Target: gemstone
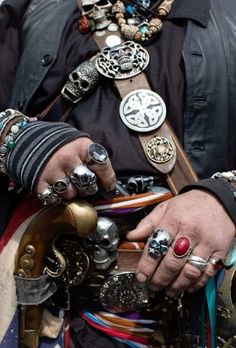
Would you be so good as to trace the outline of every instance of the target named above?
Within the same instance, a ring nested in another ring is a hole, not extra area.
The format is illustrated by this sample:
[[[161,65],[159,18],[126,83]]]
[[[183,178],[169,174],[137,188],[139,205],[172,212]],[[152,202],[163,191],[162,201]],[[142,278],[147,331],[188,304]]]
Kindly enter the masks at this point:
[[[89,147],[89,153],[90,157],[95,163],[99,163],[102,164],[107,162],[108,158],[108,154],[105,148],[101,145],[96,143],[92,143]]]
[[[176,257],[184,257],[190,250],[190,241],[188,237],[183,236],[183,237],[178,238],[175,242],[173,248],[173,252]]]
[[[7,148],[9,149],[13,149],[16,145],[14,141],[15,140],[10,140],[7,144]]]
[[[13,125],[11,128],[11,132],[14,134],[15,134],[19,131],[19,127],[17,125]]]

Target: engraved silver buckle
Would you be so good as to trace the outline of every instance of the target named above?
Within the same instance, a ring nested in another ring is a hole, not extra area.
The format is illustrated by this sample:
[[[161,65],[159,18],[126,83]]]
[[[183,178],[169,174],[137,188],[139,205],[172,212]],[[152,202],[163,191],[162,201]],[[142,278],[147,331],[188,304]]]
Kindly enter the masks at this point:
[[[149,55],[146,49],[145,49],[139,44],[132,41],[127,41],[121,44],[111,47],[105,47],[96,58],[96,65],[99,73],[106,77],[114,79],[124,79],[132,77],[142,72],[147,66],[149,62]]]

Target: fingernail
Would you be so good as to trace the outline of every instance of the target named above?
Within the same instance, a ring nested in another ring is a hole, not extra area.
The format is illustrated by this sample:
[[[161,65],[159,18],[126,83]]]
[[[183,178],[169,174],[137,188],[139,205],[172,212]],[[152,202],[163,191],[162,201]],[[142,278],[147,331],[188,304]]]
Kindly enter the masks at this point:
[[[171,291],[166,291],[166,295],[169,297],[173,297],[172,298],[176,297],[176,293],[175,293]]]
[[[197,291],[193,288],[190,288],[186,291],[189,293],[194,293],[192,292]]]
[[[149,285],[150,290],[151,290],[155,292],[161,291],[160,290],[160,288],[154,285]]]
[[[136,277],[137,281],[138,281],[142,283],[146,282],[147,280],[147,276],[144,274],[140,272],[136,274]]]

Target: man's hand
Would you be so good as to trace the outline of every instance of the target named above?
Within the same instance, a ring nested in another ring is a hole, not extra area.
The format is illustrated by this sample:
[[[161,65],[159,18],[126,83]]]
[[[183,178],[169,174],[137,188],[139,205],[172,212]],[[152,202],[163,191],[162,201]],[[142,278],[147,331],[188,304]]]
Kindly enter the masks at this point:
[[[62,180],[65,176],[69,176],[74,169],[78,166],[82,164],[86,165],[90,170],[96,174],[99,185],[108,191],[113,189],[115,185],[115,174],[112,168],[111,163],[109,159],[105,164],[88,164],[88,149],[89,145],[93,143],[89,138],[85,137],[81,137],[67,144],[62,147],[50,158],[40,176],[36,190],[38,194],[39,193],[44,192],[49,185],[53,185],[57,180]],[[59,195],[64,199],[72,199],[78,195],[78,192],[75,186],[70,182],[67,192]]]
[[[128,239],[132,241],[145,240],[155,229],[165,229],[175,240],[185,235],[191,241],[192,255],[201,257],[207,261],[210,257],[219,258],[225,258],[235,237],[235,227],[232,221],[222,205],[213,195],[206,191],[200,190],[193,190],[171,199],[159,205],[146,217],[138,224],[137,228],[128,234]],[[214,275],[217,271],[216,267],[208,263],[205,271],[201,273],[199,269],[187,262],[188,256],[179,258],[174,255],[170,246],[167,253],[164,257],[155,259],[148,255],[148,245],[146,245],[142,256],[136,270],[137,278],[140,282],[148,281],[152,289],[157,291],[164,288],[169,296],[176,296],[187,289],[189,292],[197,290],[206,284],[207,280]]]

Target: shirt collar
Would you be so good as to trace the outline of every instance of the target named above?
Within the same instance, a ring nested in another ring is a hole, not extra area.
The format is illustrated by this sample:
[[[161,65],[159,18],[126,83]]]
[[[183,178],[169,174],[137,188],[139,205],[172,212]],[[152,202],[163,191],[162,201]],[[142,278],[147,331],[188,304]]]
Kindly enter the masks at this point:
[[[210,15],[210,0],[175,0],[173,4],[173,7],[169,15],[168,14],[168,19],[181,19],[185,18],[186,19],[191,19],[198,22],[203,26],[206,27],[208,23]]]

